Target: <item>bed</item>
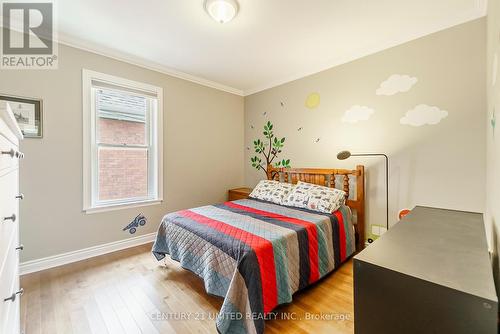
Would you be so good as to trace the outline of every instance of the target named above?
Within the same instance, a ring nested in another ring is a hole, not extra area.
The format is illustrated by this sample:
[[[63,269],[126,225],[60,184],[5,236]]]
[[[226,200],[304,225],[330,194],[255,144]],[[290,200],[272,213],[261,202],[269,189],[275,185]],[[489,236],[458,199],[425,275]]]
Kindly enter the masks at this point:
[[[216,320],[217,331],[221,333],[264,333],[265,318],[279,305],[290,303],[294,293],[316,282],[337,268],[353,254],[362,247],[364,238],[364,166],[357,166],[356,170],[334,169],[276,169],[270,174],[270,178],[291,183],[300,181],[333,187],[339,183],[346,194],[346,203],[333,213],[329,214],[252,199],[245,199],[170,213],[162,219],[152,251],[159,261],[167,255],[203,279],[207,293],[225,298]],[[351,189],[356,191],[350,197]]]

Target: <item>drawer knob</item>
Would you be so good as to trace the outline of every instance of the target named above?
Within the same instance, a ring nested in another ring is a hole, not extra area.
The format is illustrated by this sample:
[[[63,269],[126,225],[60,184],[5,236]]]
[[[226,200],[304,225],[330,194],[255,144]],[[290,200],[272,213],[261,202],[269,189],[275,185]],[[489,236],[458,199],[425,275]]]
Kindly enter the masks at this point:
[[[17,152],[17,154],[19,159],[23,159],[24,157],[24,153],[20,152]]]
[[[9,150],[11,151],[2,151],[1,154],[11,155],[10,156],[10,157],[14,157],[14,156],[16,153],[17,152],[13,149]]]
[[[24,246],[25,245],[21,244],[19,246],[14,249],[16,250],[20,250],[20,251],[24,250]]]
[[[3,221],[11,220],[13,222],[17,221],[16,220],[16,215],[14,214],[10,215],[12,216],[5,217],[4,216]]]
[[[14,302],[16,299],[17,295],[23,296],[22,295],[24,294],[24,290],[22,287],[21,289],[14,293],[9,297],[4,299],[4,302],[9,301],[10,301]]]
[[[17,199],[23,200],[24,198],[24,194],[22,193],[19,194],[14,197]]]

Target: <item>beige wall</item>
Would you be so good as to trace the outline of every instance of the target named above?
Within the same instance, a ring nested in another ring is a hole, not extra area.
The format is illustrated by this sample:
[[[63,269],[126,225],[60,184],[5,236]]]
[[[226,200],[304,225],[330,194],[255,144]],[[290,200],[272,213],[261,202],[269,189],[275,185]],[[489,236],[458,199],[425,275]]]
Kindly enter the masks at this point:
[[[81,50],[59,46],[59,70],[19,71],[0,71],[0,94],[8,94],[42,98],[44,103],[44,139],[25,139],[20,146],[26,156],[21,165],[20,187],[26,196],[20,208],[21,221],[20,226],[21,239],[25,246],[21,261],[25,261],[128,238],[133,235],[121,230],[139,213],[143,212],[150,221],[133,236],[140,235],[155,232],[163,215],[171,211],[225,200],[227,189],[243,184],[243,98]],[[82,68],[88,69],[164,87],[164,204],[88,215],[82,212]]]
[[[384,173],[382,160],[357,158],[341,162],[334,157],[340,149],[349,149],[354,152],[384,152],[390,155],[390,220],[395,223],[398,210],[418,204],[484,212],[485,161],[484,134],[492,132],[485,119],[485,19],[464,24],[299,80],[243,98],[81,50],[60,45],[59,71],[0,71],[0,93],[44,99],[44,139],[25,139],[20,148],[27,154],[21,168],[21,188],[26,197],[21,206],[21,238],[26,247],[22,261],[39,258],[132,237],[121,230],[138,212],[144,212],[150,222],[135,235],[154,232],[162,216],[167,212],[225,200],[226,189],[245,183],[252,186],[263,176],[251,167],[249,160],[253,153],[252,141],[261,135],[261,128],[266,120],[274,121],[276,134],[287,137],[283,157],[290,158],[295,167],[353,167],[358,163],[367,165],[367,206],[369,223],[385,224]],[[161,205],[87,215],[82,212],[82,121],[81,68],[98,71],[164,87],[164,130],[165,202]],[[409,109],[424,103],[448,111],[448,116],[438,124],[415,127],[400,124],[400,119]],[[391,96],[376,96],[375,91],[391,74],[407,74],[419,79],[411,90]],[[491,182],[487,223],[498,216],[498,198],[499,178],[492,173],[499,166],[491,152],[488,159]],[[353,105],[366,105],[376,110],[369,120],[352,124],[342,123],[343,113]],[[317,109],[307,109],[303,103],[310,92],[319,92],[322,101]],[[489,151],[493,149],[493,137],[489,136]]]
[[[496,119],[500,119],[500,73],[499,69],[500,53],[500,0],[490,0],[489,5],[487,23],[487,99],[488,103],[487,114],[487,129],[486,133],[487,151],[487,181],[486,185],[487,193],[487,205],[485,220],[491,249],[494,253],[494,273],[497,285],[497,291],[499,291],[499,258],[498,260],[499,246],[498,237],[500,229],[500,132],[498,128],[494,131],[491,122],[493,112],[496,108]],[[497,55],[496,84],[493,86],[494,66],[494,62],[495,54]]]
[[[484,143],[485,121],[485,20],[481,19],[448,29],[293,82],[258,93],[245,98],[245,144],[250,150],[245,150],[245,181],[251,187],[263,176],[250,166],[250,157],[254,155],[252,141],[260,136],[265,120],[273,121],[276,135],[286,137],[283,157],[290,158],[292,167],[353,167],[357,164],[367,165],[367,197],[368,223],[385,225],[385,193],[383,160],[354,158],[341,162],[336,159],[336,152],[346,148],[354,152],[382,152],[390,155],[390,221],[395,223],[399,209],[423,205],[483,212],[485,200],[485,147]],[[406,112],[420,104],[435,105],[449,113],[439,124],[416,127],[399,124]],[[379,96],[374,93],[381,83],[392,74],[410,75],[419,79],[410,91],[390,96]],[[368,106],[376,111],[369,120],[352,124],[342,123],[343,113],[354,105]],[[305,108],[306,97],[312,92],[318,92],[322,98],[319,107],[312,109]]]

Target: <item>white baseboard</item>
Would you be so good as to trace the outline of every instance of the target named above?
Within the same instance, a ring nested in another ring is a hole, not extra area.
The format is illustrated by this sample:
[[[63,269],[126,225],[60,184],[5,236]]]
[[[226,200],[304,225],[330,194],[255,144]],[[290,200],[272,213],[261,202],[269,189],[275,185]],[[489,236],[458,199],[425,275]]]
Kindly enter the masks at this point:
[[[139,236],[104,244],[70,252],[33,260],[21,263],[19,269],[20,275],[23,275],[71,263],[120,250],[148,243],[154,241],[156,236],[156,232]]]

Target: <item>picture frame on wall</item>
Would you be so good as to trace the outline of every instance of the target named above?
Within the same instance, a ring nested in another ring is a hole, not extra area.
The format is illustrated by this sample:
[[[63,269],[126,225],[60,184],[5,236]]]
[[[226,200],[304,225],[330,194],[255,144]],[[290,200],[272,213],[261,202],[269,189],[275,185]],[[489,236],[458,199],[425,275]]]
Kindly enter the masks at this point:
[[[12,96],[0,94],[0,101],[6,101],[10,106],[18,124],[25,138],[43,138],[43,115],[42,106],[43,104],[41,99]]]

